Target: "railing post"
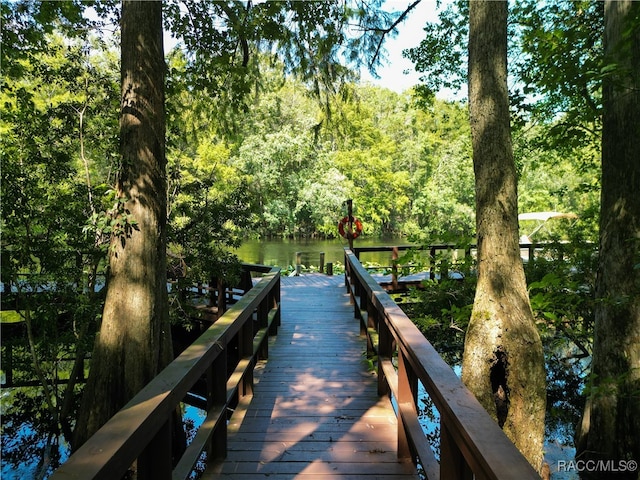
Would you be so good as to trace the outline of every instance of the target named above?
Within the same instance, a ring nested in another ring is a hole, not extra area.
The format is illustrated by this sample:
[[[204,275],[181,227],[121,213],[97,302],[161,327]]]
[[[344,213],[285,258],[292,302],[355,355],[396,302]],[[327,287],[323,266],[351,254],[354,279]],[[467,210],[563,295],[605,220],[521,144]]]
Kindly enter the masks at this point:
[[[228,348],[225,346],[212,363],[207,372],[207,411],[211,411],[214,408],[226,405],[227,362]],[[225,418],[223,421],[218,422],[210,438],[207,450],[207,456],[208,460],[223,460],[227,454],[227,423]]]
[[[239,332],[238,347],[238,361],[245,359],[253,357],[253,340],[255,336],[253,321],[252,317],[250,315],[245,322]],[[241,385],[239,385],[238,396],[239,398],[247,395],[253,395],[254,378],[253,375],[253,366],[247,370],[242,379]],[[262,349],[264,349],[265,359],[268,355],[268,351],[267,348],[268,342],[262,342]],[[267,297],[261,304],[266,303]]]
[[[371,311],[371,300],[367,296],[365,290],[359,280],[356,283],[357,301],[355,305],[356,314],[356,318],[360,319],[360,332],[362,336],[367,336],[367,331],[371,321],[372,321],[368,313]],[[363,312],[366,312],[366,319],[364,315],[363,317]],[[372,353],[372,350],[368,353]]]
[[[361,334],[365,335],[367,339],[367,354],[375,354],[377,346],[373,344],[373,341],[368,333],[369,327],[378,331],[378,325],[379,321],[378,314],[377,310],[374,305],[372,299],[366,297],[362,297],[364,298],[367,314],[366,325],[364,321],[361,322]]]
[[[268,297],[263,300],[260,303],[257,310],[257,326],[258,330],[268,327],[268,317],[270,309],[269,300]],[[263,341],[257,356],[261,359],[267,359],[269,354],[268,351],[268,341]],[[252,349],[252,345],[253,337],[249,340],[250,344],[246,347]],[[251,326],[251,319],[249,319],[247,323]]]
[[[281,317],[280,310],[278,307],[280,303],[280,291],[281,285],[279,277],[269,296],[269,300],[268,304],[270,304],[272,308],[278,308],[275,317],[272,322],[271,326],[269,330],[269,335],[277,335],[278,328],[281,323]]]
[[[172,476],[172,435],[171,420],[167,420],[146,447],[138,458],[137,463],[137,480],[169,480]]]
[[[398,260],[399,254],[397,245],[392,248],[392,287],[394,291],[398,289]]]
[[[458,480],[469,480],[473,479],[473,473],[455,441],[448,429],[445,415],[441,416],[440,427],[440,479],[447,480],[453,479]]]
[[[218,284],[215,278],[211,277],[208,283],[208,291],[209,295],[208,304],[210,306],[218,306]]]
[[[388,395],[390,390],[387,379],[384,373],[383,364],[383,360],[388,360],[392,359],[393,339],[388,326],[387,321],[384,317],[378,320],[378,332],[379,336],[378,353],[379,360],[378,361],[378,396]]]
[[[429,257],[430,261],[429,270],[430,270],[429,275],[430,280],[434,280],[435,278],[436,255],[436,250],[435,246],[432,246],[430,250]]]
[[[352,280],[351,275],[352,274],[351,269],[351,265],[348,259],[348,254],[347,256],[346,250],[344,255],[345,277],[345,286],[347,293],[351,294],[351,288],[350,284]],[[352,302],[353,300],[352,295],[350,295],[350,301]]]
[[[450,257],[449,259],[449,254],[450,250],[447,250],[447,255],[445,255],[441,263],[440,268],[440,281],[442,281],[448,278],[449,267]]]
[[[417,378],[411,369],[404,352],[399,344],[398,349],[398,405],[406,405],[415,410],[417,390]],[[398,417],[398,459],[410,459],[414,464],[416,460],[416,455],[410,442],[401,416]]]

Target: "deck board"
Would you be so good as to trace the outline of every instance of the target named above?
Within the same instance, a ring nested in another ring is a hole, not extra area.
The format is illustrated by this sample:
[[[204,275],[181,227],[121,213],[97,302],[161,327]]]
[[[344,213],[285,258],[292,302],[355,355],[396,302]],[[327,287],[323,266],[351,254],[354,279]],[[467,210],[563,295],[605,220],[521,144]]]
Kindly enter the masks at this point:
[[[359,326],[345,290],[343,278],[318,275],[306,275],[302,277],[282,279],[281,327],[269,350],[269,360],[256,369],[256,382],[253,399],[246,403],[241,403],[228,424],[228,456],[224,463],[210,466],[202,478],[209,480],[222,478],[245,479],[267,478],[274,480],[305,478],[412,480],[418,478],[413,464],[397,461],[396,442],[397,431],[395,414],[388,398],[378,396],[375,372],[369,371],[365,356],[366,345],[359,335]]]

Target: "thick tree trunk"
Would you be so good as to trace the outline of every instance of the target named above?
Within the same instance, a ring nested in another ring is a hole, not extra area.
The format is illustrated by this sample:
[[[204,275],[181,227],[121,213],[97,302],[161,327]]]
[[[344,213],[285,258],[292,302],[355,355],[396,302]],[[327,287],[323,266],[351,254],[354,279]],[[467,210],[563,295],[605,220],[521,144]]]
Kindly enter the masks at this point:
[[[640,195],[640,23],[640,3],[628,0],[605,2],[605,54],[608,63],[616,65],[614,73],[603,81],[602,185],[601,200],[599,266],[596,284],[596,297],[595,326],[590,393],[577,437],[577,458],[586,462],[604,460],[612,463],[585,463],[585,465],[611,465],[619,471],[604,467],[584,470],[583,476],[591,478],[640,478],[636,465],[640,458]],[[636,468],[625,468],[629,464]]]
[[[100,331],[94,347],[90,371],[75,433],[74,448],[78,448],[164,367],[171,359],[171,344],[167,302],[166,259],[166,206],[164,76],[165,70],[162,31],[162,7],[160,2],[124,1],[122,7],[121,73],[122,89],[120,124],[121,146],[121,163],[117,185],[120,202],[116,215],[110,248],[107,292]]]
[[[478,255],[478,280],[472,315],[466,336],[463,360],[463,380],[490,414],[494,416],[507,435],[535,468],[541,470],[546,398],[544,359],[541,341],[532,315],[518,243],[517,179],[511,143],[506,64],[507,34],[507,2],[471,1],[470,7],[469,54],[469,101],[476,189],[476,216]]]

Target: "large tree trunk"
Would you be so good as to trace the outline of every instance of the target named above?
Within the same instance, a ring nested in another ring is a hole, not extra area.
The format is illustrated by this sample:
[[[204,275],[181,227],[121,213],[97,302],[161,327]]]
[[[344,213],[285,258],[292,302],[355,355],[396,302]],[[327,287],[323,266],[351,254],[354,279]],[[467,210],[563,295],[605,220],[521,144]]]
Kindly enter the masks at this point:
[[[636,465],[640,458],[640,183],[640,23],[640,3],[627,0],[605,2],[605,54],[608,64],[615,65],[614,73],[603,81],[602,187],[601,198],[599,265],[596,286],[595,330],[589,395],[577,439],[577,459],[585,461],[585,465],[599,465],[586,461],[610,460],[619,472],[604,467],[584,470],[583,476],[595,478],[640,478]],[[635,460],[635,468],[625,468],[629,460]]]
[[[163,47],[162,2],[142,1],[124,1],[122,6],[121,71],[122,93],[120,118],[121,162],[117,187],[120,203],[115,214],[115,223],[110,247],[106,297],[101,326],[94,348],[90,371],[76,429],[74,445],[76,449],[94,433],[147,383],[171,360],[171,343],[168,314],[166,267],[166,204],[164,78],[165,67]]]
[[[533,466],[541,470],[546,398],[544,359],[541,341],[533,319],[518,242],[517,179],[511,143],[506,61],[507,45],[507,2],[471,1],[470,6],[469,55],[469,102],[476,190],[476,219],[478,254],[478,280],[472,315],[465,340],[462,376],[464,382]]]

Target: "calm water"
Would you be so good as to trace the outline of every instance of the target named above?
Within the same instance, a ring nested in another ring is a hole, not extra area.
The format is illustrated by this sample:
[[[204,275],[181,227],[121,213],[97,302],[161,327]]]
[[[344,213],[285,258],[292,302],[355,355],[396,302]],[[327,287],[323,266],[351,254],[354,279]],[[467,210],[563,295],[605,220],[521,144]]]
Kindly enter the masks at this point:
[[[246,240],[236,252],[241,261],[285,268],[296,265],[296,253],[300,251],[302,265],[318,267],[320,260],[320,253],[325,252],[325,263],[344,263],[344,248],[348,246],[347,240],[342,238],[329,240],[315,239],[286,239],[258,240],[254,239]],[[355,240],[354,247],[400,245],[410,244],[405,239],[393,238],[360,238]],[[391,265],[391,257],[389,252],[362,253],[361,260],[365,262],[374,262],[384,266]]]

